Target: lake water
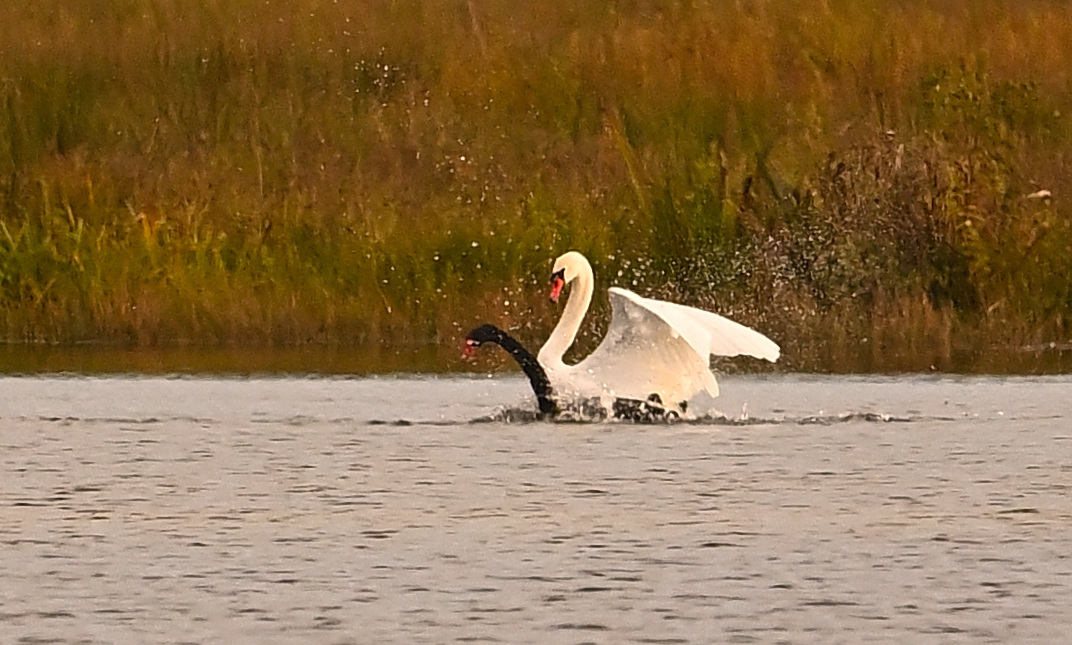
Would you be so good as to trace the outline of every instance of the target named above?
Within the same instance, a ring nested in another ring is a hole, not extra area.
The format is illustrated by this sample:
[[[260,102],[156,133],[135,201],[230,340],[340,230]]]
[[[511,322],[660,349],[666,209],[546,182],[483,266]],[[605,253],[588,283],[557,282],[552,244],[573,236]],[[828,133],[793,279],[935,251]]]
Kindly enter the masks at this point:
[[[0,543],[0,642],[145,643],[255,642],[260,643],[862,643],[1066,642],[1072,626],[1072,377],[1005,378],[767,376],[722,378],[721,417],[671,425],[503,422],[502,409],[530,406],[523,381],[515,378],[285,378],[9,377],[0,379]]]

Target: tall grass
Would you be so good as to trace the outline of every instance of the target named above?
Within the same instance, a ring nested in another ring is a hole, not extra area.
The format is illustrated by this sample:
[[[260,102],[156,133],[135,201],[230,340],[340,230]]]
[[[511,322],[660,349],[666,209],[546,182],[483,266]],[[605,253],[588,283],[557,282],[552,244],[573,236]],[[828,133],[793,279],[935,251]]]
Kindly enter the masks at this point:
[[[1070,334],[1072,241],[1068,204],[1072,142],[1072,7],[1061,1],[951,0],[924,2],[626,0],[604,3],[519,3],[489,0],[364,2],[164,0],[42,2],[0,6],[0,335],[11,341],[109,340],[146,346],[176,343],[273,345],[437,343],[452,347],[463,330],[485,319],[513,328],[529,343],[545,336],[555,315],[542,296],[551,257],[575,247],[593,258],[600,280],[717,309],[766,331],[785,345],[791,366],[832,369],[951,367],[959,352],[1066,340]]]

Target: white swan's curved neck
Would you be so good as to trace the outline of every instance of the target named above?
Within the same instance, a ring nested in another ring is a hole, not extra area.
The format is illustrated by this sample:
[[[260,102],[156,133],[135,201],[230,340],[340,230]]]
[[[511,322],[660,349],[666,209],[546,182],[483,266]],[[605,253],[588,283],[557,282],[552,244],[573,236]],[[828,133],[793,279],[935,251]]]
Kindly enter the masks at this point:
[[[537,357],[539,362],[545,366],[554,366],[563,364],[563,355],[573,343],[592,300],[594,277],[590,266],[586,263],[578,267],[577,277],[572,281],[570,295],[561,317],[546,343],[542,347]]]

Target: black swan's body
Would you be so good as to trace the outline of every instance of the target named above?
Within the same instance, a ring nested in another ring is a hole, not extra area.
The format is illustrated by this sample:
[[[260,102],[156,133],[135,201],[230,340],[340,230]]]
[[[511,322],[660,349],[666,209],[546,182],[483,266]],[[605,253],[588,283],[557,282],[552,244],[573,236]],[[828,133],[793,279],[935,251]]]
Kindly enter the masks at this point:
[[[466,355],[470,356],[475,349],[488,342],[499,345],[511,355],[526,375],[536,396],[541,416],[545,418],[552,417],[561,411],[544,368],[530,352],[515,339],[499,328],[490,324],[484,324],[470,331],[465,338]],[[658,394],[652,394],[645,400],[618,398],[614,401],[611,412],[614,418],[642,422],[666,421],[678,417],[677,413],[664,407]],[[582,405],[586,410],[598,406]]]

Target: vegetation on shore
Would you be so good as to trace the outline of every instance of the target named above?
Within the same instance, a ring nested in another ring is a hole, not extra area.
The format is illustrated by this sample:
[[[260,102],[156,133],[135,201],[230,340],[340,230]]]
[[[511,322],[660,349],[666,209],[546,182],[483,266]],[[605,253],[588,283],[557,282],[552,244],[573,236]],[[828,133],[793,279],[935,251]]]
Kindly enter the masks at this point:
[[[467,328],[492,321],[535,346],[551,327],[558,311],[545,302],[547,273],[556,254],[575,248],[591,258],[599,281],[719,311],[780,341],[789,368],[835,370],[959,369],[998,348],[1067,347],[1072,327],[1072,7],[1061,0],[789,1],[622,0],[602,3],[398,0],[326,3],[309,0],[45,0],[0,5],[0,337],[10,342],[297,346],[440,345],[452,359]]]

